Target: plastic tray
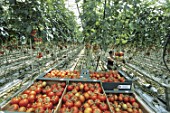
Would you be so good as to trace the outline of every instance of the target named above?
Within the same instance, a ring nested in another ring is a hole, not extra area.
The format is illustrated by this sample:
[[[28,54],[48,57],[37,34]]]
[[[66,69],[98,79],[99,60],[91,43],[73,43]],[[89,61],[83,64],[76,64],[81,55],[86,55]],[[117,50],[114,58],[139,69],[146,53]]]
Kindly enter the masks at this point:
[[[63,80],[51,80],[45,79],[47,80],[43,79],[37,79],[36,81],[42,80],[47,82],[47,84],[53,84],[57,82],[66,82],[66,84],[67,84],[67,81]],[[7,103],[3,106],[2,106],[1,110],[6,113],[10,112],[8,111],[7,110],[10,105],[10,101]],[[59,98],[59,102],[62,100],[62,97],[66,89],[67,85],[66,85],[66,86],[60,99]],[[18,96],[20,94],[27,89],[27,88],[24,90],[22,90],[19,94],[18,92]],[[57,113],[56,112],[57,109],[53,109],[53,113]],[[15,113],[22,113],[20,112],[16,112],[15,110]],[[56,107],[57,108],[57,106],[60,104],[58,103]],[[14,113],[13,111],[12,113]],[[15,94],[15,96],[16,96],[16,95]],[[0,113],[1,113],[1,112],[0,111]],[[23,113],[24,113],[24,112],[23,111]]]
[[[116,90],[122,91],[131,90],[132,86],[132,80],[125,74],[127,73],[122,72],[124,71],[118,70],[118,73],[125,78],[125,82],[102,82],[102,87],[103,85],[104,90],[115,90],[118,91]]]
[[[52,77],[54,78],[48,78],[44,77],[45,75],[54,69],[56,68],[54,67],[52,68],[51,68],[46,71],[39,76],[38,79],[44,78],[50,80],[48,79],[57,80],[61,80],[59,79],[68,80],[85,80],[90,79],[87,75],[87,77],[83,75],[82,74],[81,72],[80,77],[80,78],[75,79],[67,78],[58,78]]]
[[[111,94],[121,94],[119,93],[124,94],[126,94],[127,96],[127,94],[131,96],[135,97],[136,100],[139,104],[140,108],[143,112],[144,113],[153,113],[155,112],[151,110],[139,97],[132,91],[122,92],[117,92],[113,91],[109,90],[111,91],[105,91],[106,95]]]
[[[101,84],[101,81],[97,80],[89,80],[85,81],[81,80],[70,80],[69,83],[70,84],[74,82],[74,83],[78,82],[76,83],[80,82],[85,83],[100,83],[102,90],[103,94],[107,97],[107,96]],[[62,100],[61,100],[58,105],[56,109],[57,109],[56,112],[57,113],[59,113],[60,110],[62,105]],[[109,108],[109,111],[111,111],[108,99],[106,99],[106,102]],[[63,97],[65,93],[66,95],[67,89],[67,87],[66,90],[64,92]]]

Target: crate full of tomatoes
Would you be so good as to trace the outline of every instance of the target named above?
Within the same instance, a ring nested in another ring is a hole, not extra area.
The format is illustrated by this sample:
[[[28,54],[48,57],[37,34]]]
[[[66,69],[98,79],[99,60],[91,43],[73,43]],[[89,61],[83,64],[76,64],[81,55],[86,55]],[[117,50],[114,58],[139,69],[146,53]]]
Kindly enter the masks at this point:
[[[46,73],[43,77],[46,78],[52,78],[61,79],[59,78],[66,79],[79,79],[80,77],[80,72],[73,70],[75,71],[63,70],[52,69],[52,70]]]
[[[130,93],[118,93],[111,91],[106,91],[107,97],[109,101],[109,103],[112,113],[149,113],[142,105],[139,100],[136,99],[136,94],[135,96],[132,92]]]
[[[131,90],[132,82],[133,81],[129,79],[123,74],[119,71],[115,70],[111,71],[105,72],[90,72],[90,78],[96,80],[101,80],[102,82],[102,83],[104,90],[113,90],[115,89],[118,90],[116,89],[121,90]]]
[[[66,81],[62,80],[61,81],[51,80],[46,81],[38,80],[37,81],[33,83],[30,87],[22,92],[17,96],[14,97],[4,106],[2,108],[3,111],[22,112],[26,112],[43,113],[49,113],[56,112],[56,109],[58,105],[59,101],[61,101],[61,98],[66,87]]]
[[[66,112],[73,113],[111,113],[111,112],[106,95],[100,83],[100,81],[92,81],[88,80],[90,81],[70,81],[68,87],[67,85],[67,89],[62,98],[62,100],[57,109],[57,113],[68,113]]]

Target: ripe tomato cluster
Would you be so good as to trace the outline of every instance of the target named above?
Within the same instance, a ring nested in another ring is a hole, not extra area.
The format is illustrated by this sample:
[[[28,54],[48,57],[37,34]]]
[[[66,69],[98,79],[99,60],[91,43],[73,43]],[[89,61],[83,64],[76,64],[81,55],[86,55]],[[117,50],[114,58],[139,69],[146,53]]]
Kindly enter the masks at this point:
[[[64,82],[57,82],[54,84],[47,84],[47,82],[43,81],[37,81],[39,82],[35,82],[30,88],[26,90],[20,95],[11,99],[10,103],[10,107],[6,110],[10,111],[27,112],[44,113],[51,113],[53,108],[54,110],[59,101],[60,97],[61,97],[65,87],[66,87],[66,83]]]
[[[4,53],[4,51],[0,51],[0,55],[3,55]]]
[[[67,70],[63,71],[54,69],[54,70],[51,71],[45,75],[45,78],[64,78],[75,79],[79,79],[80,77],[80,73],[77,71],[67,71],[69,70],[65,71]]]
[[[115,56],[120,56],[118,57],[124,56],[124,52],[115,52]]]
[[[42,58],[43,56],[44,55],[40,52],[39,52],[36,57],[38,58]]]
[[[141,109],[140,108],[139,104],[136,100],[134,96],[130,96],[126,94],[110,94],[106,95],[108,96],[109,103],[112,111],[115,113],[121,113],[119,112],[124,113],[143,113]]]
[[[90,72],[90,78],[93,79],[101,80],[103,82],[125,82],[125,78],[121,76],[118,72],[119,71],[110,71],[108,72]]]
[[[36,28],[35,30],[34,28],[31,32],[31,36],[35,36],[37,32]]]
[[[59,111],[59,113],[64,113],[68,112],[75,113],[111,113],[109,109],[109,107],[107,103],[106,95],[104,94],[102,89],[100,83],[84,83],[80,82],[76,83],[74,82],[69,85],[68,85],[66,94],[64,95],[62,99],[62,103],[61,107]]]

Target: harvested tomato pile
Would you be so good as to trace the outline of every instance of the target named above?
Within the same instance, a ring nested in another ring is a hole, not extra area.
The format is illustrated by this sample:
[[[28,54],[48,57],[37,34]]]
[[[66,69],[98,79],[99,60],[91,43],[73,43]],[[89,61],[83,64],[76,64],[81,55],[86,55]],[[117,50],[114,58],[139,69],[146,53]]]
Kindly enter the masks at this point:
[[[125,78],[121,76],[118,72],[119,71],[110,71],[108,72],[90,72],[90,78],[92,79],[101,80],[103,82],[125,82]]]
[[[51,71],[45,75],[45,78],[64,78],[75,79],[79,79],[80,77],[80,73],[77,71],[67,71],[55,70],[55,69]]]
[[[47,82],[43,81],[37,81],[39,82],[35,82],[30,88],[26,90],[20,95],[11,99],[10,104],[10,105],[7,110],[10,111],[27,112],[44,113],[51,113],[53,109],[55,109],[59,101],[60,97],[61,97],[65,87],[66,87],[66,83],[64,82],[56,82],[53,84],[48,84]]]
[[[113,112],[120,113],[143,113],[141,109],[140,108],[139,104],[136,100],[134,96],[131,95],[131,96],[127,94],[108,94],[107,97],[108,95],[109,104],[110,102],[110,107]]]
[[[100,83],[84,83],[81,82],[77,83],[72,83],[69,85],[68,85],[66,94],[64,95],[62,99],[62,103],[61,107],[59,111],[59,113],[64,113],[68,112],[75,113],[111,113],[108,105],[107,102],[106,96],[103,91],[101,87]]]

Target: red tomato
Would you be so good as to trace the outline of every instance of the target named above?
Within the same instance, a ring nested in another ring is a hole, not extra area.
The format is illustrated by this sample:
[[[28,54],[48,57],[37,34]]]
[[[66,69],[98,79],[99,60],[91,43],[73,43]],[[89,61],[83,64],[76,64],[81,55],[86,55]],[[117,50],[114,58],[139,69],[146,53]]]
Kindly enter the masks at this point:
[[[30,92],[30,90],[28,89],[24,91],[23,94],[29,94]]]
[[[35,102],[35,95],[29,95],[28,97],[28,101],[31,103]]]
[[[30,106],[35,109],[36,107],[37,109],[37,103],[34,103]]]
[[[88,94],[92,94],[93,92],[89,90],[90,91],[87,91]]]
[[[54,96],[55,95],[54,92],[50,91],[52,92],[50,92],[47,94],[50,98]]]
[[[108,105],[104,103],[101,103],[99,106],[102,111],[108,110]]]
[[[32,95],[36,95],[36,92],[34,91],[30,91],[30,93],[28,94]]]
[[[51,85],[52,90],[53,89],[57,87],[57,84],[52,84],[54,85]]]
[[[71,108],[72,113],[78,113],[79,111],[78,107],[75,106]]]
[[[19,97],[16,97],[12,98],[13,99],[9,102],[12,104],[18,104],[20,102],[21,98]]]
[[[125,103],[129,102],[129,96],[124,96],[123,100]]]
[[[46,89],[46,94],[47,94],[53,90],[48,86],[46,86],[45,91]]]
[[[108,99],[111,103],[112,102],[114,101],[114,97],[113,96],[109,96]]]
[[[129,101],[131,103],[135,102],[136,101],[134,97],[130,96]]]
[[[56,94],[56,96],[61,97],[62,95],[62,91],[57,91]]]
[[[29,103],[26,108],[31,108],[31,104]]]
[[[42,93],[45,94],[46,94],[46,89],[42,89]]]
[[[38,94],[41,93],[42,90],[41,87],[37,87],[35,91],[37,95]]]
[[[80,100],[79,100],[75,102],[74,101],[74,106],[78,107],[79,109],[82,105],[82,104]]]
[[[6,110],[11,111],[17,111],[19,107],[18,104],[14,104],[12,105]]]
[[[66,84],[65,82],[62,82],[61,85],[63,88],[67,85]]]
[[[26,107],[27,106],[29,102],[28,99],[23,99],[19,102],[19,106],[23,106]]]
[[[97,94],[93,94],[95,93],[91,94],[90,98],[93,100],[96,100],[97,98]]]
[[[91,107],[93,110],[98,108],[94,103]]]
[[[50,102],[51,98],[50,100],[50,97],[45,97],[43,101],[46,103]]]
[[[65,102],[71,98],[67,95],[64,95],[62,99],[63,102]]]
[[[99,96],[98,94],[98,99],[99,99],[103,102],[107,101],[106,100],[106,96],[102,94],[100,94]]]
[[[89,89],[93,92],[95,89],[96,88],[92,87]]]
[[[73,107],[73,102],[71,100],[67,100],[69,101],[66,101],[65,105],[67,105],[65,106],[70,108]]]
[[[54,104],[57,104],[59,101],[59,97],[58,96],[54,96],[51,98],[51,102]]]
[[[68,85],[67,90],[69,91],[73,90],[74,86],[72,85]]]
[[[84,86],[84,91],[86,92],[90,90],[91,89],[87,86]]]
[[[99,106],[101,102],[101,100],[100,99],[96,99],[95,102],[96,105]]]
[[[53,106],[52,102],[48,102],[50,103],[45,103],[44,105],[45,109],[52,109],[53,107]]]
[[[74,94],[72,92],[67,92],[67,93],[71,98]]]
[[[87,102],[90,106],[94,104],[94,101],[91,99],[90,98]]]

